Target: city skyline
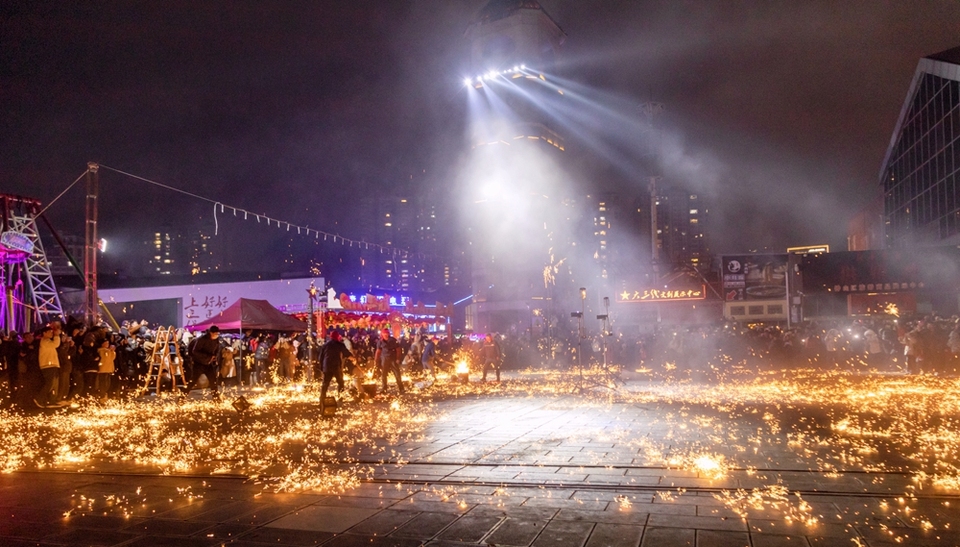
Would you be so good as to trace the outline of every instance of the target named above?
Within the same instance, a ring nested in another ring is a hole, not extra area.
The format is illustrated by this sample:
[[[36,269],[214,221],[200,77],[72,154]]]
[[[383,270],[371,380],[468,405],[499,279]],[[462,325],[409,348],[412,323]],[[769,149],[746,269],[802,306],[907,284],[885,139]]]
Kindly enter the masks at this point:
[[[362,197],[380,193],[399,196],[414,176],[418,191],[448,199],[446,189],[464,165],[458,149],[465,133],[465,30],[486,1],[342,6],[325,3],[260,10],[254,2],[200,8],[172,3],[134,7],[108,2],[89,9],[34,6],[4,8],[2,18],[7,52],[3,70],[18,84],[4,89],[3,123],[11,137],[1,149],[0,181],[5,190],[51,202],[92,159],[217,200],[354,239],[361,239]],[[544,0],[543,7],[568,35],[560,76],[602,106],[629,119],[639,117],[630,108],[653,99],[664,104],[663,176],[720,198],[711,210],[711,226],[719,234],[712,250],[730,252],[826,242],[839,249],[847,220],[874,194],[883,151],[918,58],[956,45],[948,31],[960,17],[960,9],[947,2],[913,6],[885,3],[865,8],[814,3],[803,7],[784,4],[739,5],[726,11],[708,3],[686,13],[658,2],[616,7]],[[143,237],[128,237],[137,229],[151,234],[167,221],[212,232],[211,208],[113,174],[103,173],[102,233],[119,253]],[[643,194],[629,174],[629,140],[618,141],[614,132],[582,125],[567,136],[567,153],[582,160],[591,185],[626,194]],[[278,269],[291,256],[332,269],[344,258],[342,250],[316,244],[299,257],[301,244],[256,226],[227,223],[218,234],[221,246],[241,248],[230,262],[249,263],[251,247]],[[82,210],[79,190],[71,191],[47,212],[60,231],[78,234]],[[853,83],[827,83],[843,69],[855,80],[872,82],[870,94],[857,94]],[[893,27],[912,37],[908,44],[888,37]],[[79,23],[97,36],[62,31]],[[669,39],[669,30],[685,25],[692,31]],[[803,78],[810,87],[788,88],[793,78]]]

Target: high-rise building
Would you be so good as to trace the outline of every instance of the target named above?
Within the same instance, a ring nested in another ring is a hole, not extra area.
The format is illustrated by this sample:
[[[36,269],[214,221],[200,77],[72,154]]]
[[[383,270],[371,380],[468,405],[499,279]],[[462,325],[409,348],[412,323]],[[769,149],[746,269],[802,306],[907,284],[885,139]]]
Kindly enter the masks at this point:
[[[151,234],[152,238],[145,242],[145,245],[148,249],[149,254],[147,275],[170,275],[182,273],[178,269],[180,266],[176,257],[176,248],[180,237],[172,232],[169,227],[163,226]]]
[[[657,222],[658,238],[662,247],[660,251],[661,273],[667,273],[671,269],[686,266],[699,266],[709,263],[709,250],[705,237],[705,231],[708,225],[709,211],[706,201],[702,195],[689,191],[683,185],[662,185],[657,196]]]
[[[531,326],[534,317],[544,315],[561,292],[557,284],[570,282],[571,253],[579,252],[572,237],[574,225],[580,221],[576,196],[564,164],[566,143],[549,112],[563,94],[550,79],[566,35],[538,2],[531,0],[490,0],[465,33],[470,52],[471,77],[465,82],[468,92],[469,142],[472,152],[464,186],[472,275],[473,298],[467,312],[467,328],[478,331],[521,332]]]
[[[960,129],[960,46],[921,59],[913,77],[880,171],[880,187],[884,196],[883,209],[885,247],[904,247],[917,244],[951,245],[960,243]]]
[[[361,249],[361,284],[363,288],[395,291],[405,293],[431,293],[442,287],[459,284],[459,269],[448,257],[447,241],[438,228],[443,223],[439,206],[435,200],[423,192],[400,196],[384,194],[363,199],[363,210],[368,213],[360,229],[365,242],[373,244]]]

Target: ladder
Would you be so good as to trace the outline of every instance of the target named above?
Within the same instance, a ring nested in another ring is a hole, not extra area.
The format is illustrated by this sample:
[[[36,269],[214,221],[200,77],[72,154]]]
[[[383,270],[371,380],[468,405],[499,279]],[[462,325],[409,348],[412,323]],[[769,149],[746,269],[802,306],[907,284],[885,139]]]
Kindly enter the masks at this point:
[[[162,378],[165,373],[170,375],[172,383],[172,389],[176,392],[177,384],[177,376],[181,378],[181,384],[185,384],[183,377],[183,362],[179,354],[176,332],[176,328],[171,326],[158,328],[155,335],[154,346],[149,361],[149,366],[144,385],[144,391],[148,393],[151,389],[151,383],[155,383],[155,393],[159,396]]]

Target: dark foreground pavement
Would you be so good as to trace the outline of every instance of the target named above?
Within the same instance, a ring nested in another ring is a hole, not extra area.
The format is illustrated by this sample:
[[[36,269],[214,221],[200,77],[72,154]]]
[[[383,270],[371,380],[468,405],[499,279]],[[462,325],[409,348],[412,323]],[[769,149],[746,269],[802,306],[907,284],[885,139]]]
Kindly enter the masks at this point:
[[[775,430],[757,434],[767,416],[739,417],[736,427],[717,428],[717,422],[730,417],[671,407],[670,403],[585,405],[574,396],[452,400],[437,404],[439,417],[418,440],[383,445],[355,455],[369,463],[371,474],[359,487],[338,495],[315,493],[275,493],[254,478],[214,476],[158,476],[132,473],[120,467],[98,472],[17,472],[0,475],[0,545],[205,546],[212,545],[437,546],[490,545],[503,546],[813,546],[960,545],[960,496],[941,491],[918,489],[912,474],[868,472],[864,463],[825,462],[815,446],[803,447]],[[706,446],[711,457],[695,466],[662,464],[665,454],[699,454]],[[691,411],[686,421],[664,418]],[[718,470],[710,462],[727,462]]]

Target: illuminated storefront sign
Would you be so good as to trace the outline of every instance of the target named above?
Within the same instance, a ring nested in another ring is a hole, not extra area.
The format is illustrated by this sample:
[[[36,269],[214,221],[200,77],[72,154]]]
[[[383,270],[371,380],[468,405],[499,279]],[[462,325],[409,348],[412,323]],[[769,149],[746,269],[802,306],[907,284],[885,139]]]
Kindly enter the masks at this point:
[[[702,300],[705,298],[705,286],[698,289],[644,289],[632,291],[623,291],[617,295],[617,302],[658,302],[679,301]]]

